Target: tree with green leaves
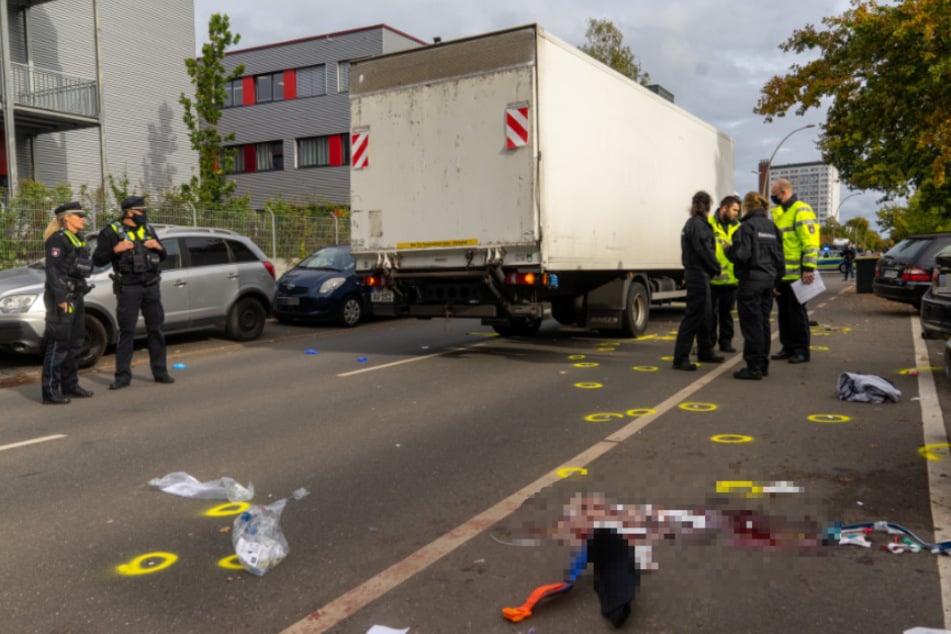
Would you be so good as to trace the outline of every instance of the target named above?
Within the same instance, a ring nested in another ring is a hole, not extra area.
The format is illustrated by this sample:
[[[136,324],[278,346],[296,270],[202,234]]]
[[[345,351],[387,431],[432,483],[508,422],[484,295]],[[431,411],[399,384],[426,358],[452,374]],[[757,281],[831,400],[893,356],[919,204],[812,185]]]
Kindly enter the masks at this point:
[[[951,98],[951,56],[950,52],[951,14],[947,0],[903,0],[885,5],[872,0],[852,0],[852,7],[840,16],[823,18],[824,29],[810,24],[796,31],[779,47],[786,52],[817,51],[820,57],[804,64],[793,64],[786,75],[773,77],[762,89],[762,95],[754,111],[770,121],[795,107],[797,116],[829,104],[828,115],[819,144],[825,162],[836,166],[842,179],[854,188],[882,191],[886,200],[914,195],[921,209],[942,209],[941,214],[951,217],[951,180],[945,175],[951,159],[951,117],[947,116]]]
[[[586,32],[587,43],[579,46],[579,49],[620,73],[645,86],[650,83],[650,75],[642,69],[635,56],[629,47],[623,44],[624,36],[614,23],[607,19],[599,20],[590,18]]]
[[[226,178],[234,169],[234,152],[226,149],[224,144],[235,139],[234,132],[221,134],[217,127],[222,114],[226,98],[226,84],[241,77],[245,69],[244,65],[238,65],[228,73],[223,62],[226,48],[239,43],[240,35],[231,33],[228,15],[216,14],[211,15],[209,23],[209,41],[202,45],[202,57],[185,59],[185,64],[195,90],[194,98],[181,94],[179,101],[184,108],[183,120],[188,129],[191,146],[199,155],[199,173],[192,177],[190,184],[183,186],[183,193],[202,208],[219,208],[228,206],[237,183]]]

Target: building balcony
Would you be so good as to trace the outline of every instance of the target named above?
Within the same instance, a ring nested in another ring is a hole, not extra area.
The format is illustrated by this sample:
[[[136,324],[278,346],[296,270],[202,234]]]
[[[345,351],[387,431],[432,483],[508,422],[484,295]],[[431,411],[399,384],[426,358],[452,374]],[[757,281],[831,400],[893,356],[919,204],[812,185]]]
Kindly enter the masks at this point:
[[[99,109],[98,86],[95,80],[73,76],[20,63],[11,63],[14,93],[13,102],[17,129],[21,131],[37,133],[58,131],[99,125]]]

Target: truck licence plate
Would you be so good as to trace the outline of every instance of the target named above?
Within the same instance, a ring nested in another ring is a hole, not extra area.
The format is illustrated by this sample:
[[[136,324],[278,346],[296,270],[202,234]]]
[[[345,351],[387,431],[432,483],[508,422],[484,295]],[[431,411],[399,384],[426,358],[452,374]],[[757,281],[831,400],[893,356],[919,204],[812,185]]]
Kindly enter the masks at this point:
[[[372,303],[394,303],[394,294],[392,290],[373,290],[370,297]]]

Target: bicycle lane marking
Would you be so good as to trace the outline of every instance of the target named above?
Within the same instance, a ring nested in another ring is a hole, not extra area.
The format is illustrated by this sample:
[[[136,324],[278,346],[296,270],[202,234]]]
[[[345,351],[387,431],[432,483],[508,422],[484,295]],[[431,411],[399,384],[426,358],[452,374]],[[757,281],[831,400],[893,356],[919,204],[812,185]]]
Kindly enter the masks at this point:
[[[951,460],[926,460],[929,486],[929,498],[934,530],[934,543],[951,539],[951,495],[948,491],[948,482],[951,482]],[[948,438],[944,420],[937,394],[932,372],[919,372],[917,381],[923,429],[923,442],[925,446],[933,444],[948,444]],[[941,596],[945,629],[951,628],[951,557],[937,557]],[[910,318],[916,366],[921,359],[931,359],[926,345],[921,335],[920,318],[916,315]]]
[[[352,589],[344,593],[284,630],[280,634],[320,634],[336,626],[374,601],[424,570],[517,510],[533,495],[561,479],[555,468],[531,483],[446,533]],[[742,360],[742,355],[737,354],[652,408],[654,412],[637,418],[563,463],[576,468],[583,468],[607,453],[722,375],[729,371]],[[338,375],[345,376],[442,355],[441,352]],[[778,332],[773,332],[771,340],[778,339]],[[815,308],[824,307],[830,299]]]

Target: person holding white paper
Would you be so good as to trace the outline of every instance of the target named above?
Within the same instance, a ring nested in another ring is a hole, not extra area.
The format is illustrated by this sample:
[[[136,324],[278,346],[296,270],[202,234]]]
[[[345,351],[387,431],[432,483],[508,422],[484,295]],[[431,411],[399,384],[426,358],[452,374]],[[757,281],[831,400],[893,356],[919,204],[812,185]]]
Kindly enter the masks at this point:
[[[799,280],[806,286],[813,284],[817,276],[820,229],[816,215],[810,205],[798,199],[794,193],[792,183],[787,179],[778,179],[771,184],[771,200],[776,206],[771,210],[772,218],[782,235],[785,266],[785,272],[779,287],[778,307],[779,337],[783,348],[776,354],[772,355],[772,360],[787,360],[791,364],[810,362],[810,338],[809,321],[806,307],[796,296],[792,283]]]

